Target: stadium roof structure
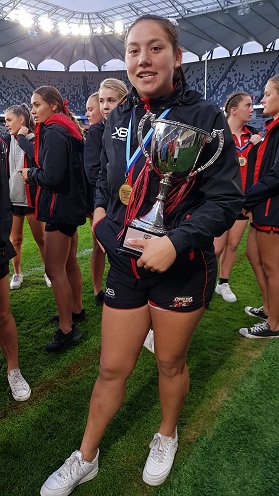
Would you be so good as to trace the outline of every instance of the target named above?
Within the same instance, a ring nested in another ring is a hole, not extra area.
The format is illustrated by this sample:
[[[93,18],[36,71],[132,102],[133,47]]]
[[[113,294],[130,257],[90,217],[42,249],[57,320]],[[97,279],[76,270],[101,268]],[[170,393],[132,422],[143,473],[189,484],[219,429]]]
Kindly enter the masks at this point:
[[[62,63],[66,69],[79,60],[87,60],[95,64],[100,71],[103,64],[113,59],[124,60],[124,33],[115,32],[115,26],[123,22],[124,29],[140,15],[151,13],[156,13],[174,20],[178,26],[182,48],[195,54],[200,58],[207,52],[221,46],[228,50],[230,54],[237,48],[250,41],[256,41],[265,49],[279,38],[279,0],[194,0],[190,1],[180,0],[135,0],[134,2],[122,0],[105,0],[106,8],[93,11],[79,11],[68,8],[76,1],[70,0],[60,0],[49,2],[45,0],[0,0],[0,60],[4,66],[10,60],[15,57],[20,57],[37,67],[43,60],[54,59]],[[29,27],[25,27],[20,24],[28,12]],[[84,9],[93,4],[88,1],[81,1],[79,7]],[[58,30],[61,24],[67,28],[64,35]],[[96,0],[95,5],[102,5],[101,1]],[[49,32],[44,31],[48,23]]]

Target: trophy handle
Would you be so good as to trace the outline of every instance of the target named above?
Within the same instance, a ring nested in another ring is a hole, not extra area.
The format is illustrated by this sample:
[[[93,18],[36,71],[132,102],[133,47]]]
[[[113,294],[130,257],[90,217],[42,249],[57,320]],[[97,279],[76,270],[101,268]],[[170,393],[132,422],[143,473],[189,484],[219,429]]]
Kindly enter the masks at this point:
[[[209,138],[208,139],[208,143],[212,141],[217,136],[219,141],[217,150],[215,153],[208,162],[201,166],[197,169],[191,172],[190,173],[187,178],[188,180],[193,177],[200,172],[204,170],[214,163],[221,153],[222,150],[224,145],[224,129],[220,129],[220,130],[213,129]]]
[[[148,111],[141,119],[138,125],[138,129],[137,134],[139,145],[142,151],[144,156],[151,161],[148,153],[145,148],[142,135],[145,122],[146,122],[149,118],[151,122],[151,126],[153,127],[155,119],[156,119],[156,115]]]

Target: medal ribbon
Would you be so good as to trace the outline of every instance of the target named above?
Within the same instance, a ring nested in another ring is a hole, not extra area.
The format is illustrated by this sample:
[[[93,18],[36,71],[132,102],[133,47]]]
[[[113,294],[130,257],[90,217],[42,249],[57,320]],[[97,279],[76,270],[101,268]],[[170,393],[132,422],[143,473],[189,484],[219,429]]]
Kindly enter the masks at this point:
[[[125,177],[128,178],[130,171],[141,155],[143,153],[141,147],[139,146],[130,158],[130,154],[132,135],[132,128],[133,110],[131,113],[128,129],[127,139],[126,146],[126,172]],[[154,131],[155,130],[151,127],[143,139],[143,143],[145,147],[150,143]],[[172,108],[168,108],[163,111],[159,118],[160,119],[166,118]]]

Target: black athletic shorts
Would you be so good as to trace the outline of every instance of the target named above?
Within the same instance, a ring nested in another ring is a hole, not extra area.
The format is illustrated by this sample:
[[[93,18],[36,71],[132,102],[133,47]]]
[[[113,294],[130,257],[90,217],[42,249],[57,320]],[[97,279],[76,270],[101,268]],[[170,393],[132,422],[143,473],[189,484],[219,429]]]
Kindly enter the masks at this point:
[[[24,216],[30,214],[34,214],[35,212],[35,208],[23,206],[12,205],[12,211],[13,215],[18,216]]]
[[[0,280],[7,276],[9,273],[9,262],[7,262],[1,265],[0,266]]]
[[[45,227],[45,231],[48,232],[53,232],[58,231],[69,237],[73,237],[76,231],[78,226],[77,225],[67,224],[46,224]]]
[[[152,272],[136,266],[136,262],[125,255],[112,255],[108,253],[109,260],[111,264],[107,279],[105,297],[105,304],[111,307],[119,309],[127,309],[138,308],[147,304],[161,309],[179,312],[191,312],[200,308],[208,306],[214,292],[217,274],[217,263],[213,248],[204,251],[199,250],[186,254],[183,260],[176,261],[165,273]]]

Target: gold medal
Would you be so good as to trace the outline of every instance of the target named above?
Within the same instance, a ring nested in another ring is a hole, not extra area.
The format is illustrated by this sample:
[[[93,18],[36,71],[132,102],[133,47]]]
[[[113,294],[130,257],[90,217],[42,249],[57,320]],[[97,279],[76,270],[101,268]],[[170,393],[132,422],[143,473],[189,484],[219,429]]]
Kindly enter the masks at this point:
[[[119,197],[122,203],[127,206],[129,201],[130,196],[132,191],[132,187],[127,183],[129,182],[126,182],[122,184],[119,189]]]
[[[243,156],[241,155],[239,158],[239,163],[241,167],[244,167],[247,163],[247,159]]]

